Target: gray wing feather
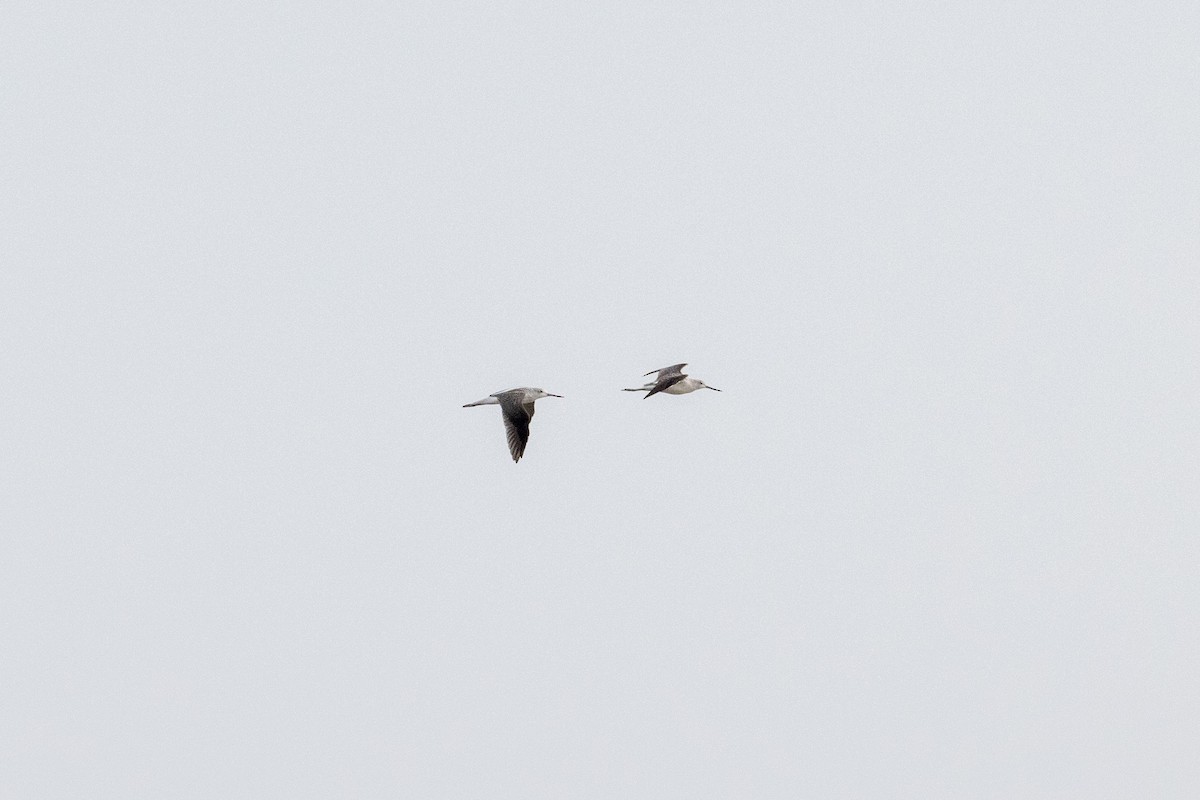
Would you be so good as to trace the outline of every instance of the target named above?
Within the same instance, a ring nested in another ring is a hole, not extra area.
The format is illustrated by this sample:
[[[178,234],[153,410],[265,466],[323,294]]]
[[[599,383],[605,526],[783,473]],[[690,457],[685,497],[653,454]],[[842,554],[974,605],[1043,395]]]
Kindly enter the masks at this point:
[[[522,403],[525,394],[521,391],[502,392],[495,395],[500,402],[505,427],[508,446],[514,462],[518,462],[523,455],[529,436],[529,423],[533,413],[533,403]]]
[[[655,386],[642,398],[645,399],[657,393],[664,391],[685,378],[682,374],[677,373],[663,377],[661,375]]]
[[[678,375],[682,376],[682,370],[688,364],[685,362],[656,370],[652,370],[644,375],[647,376],[658,373],[658,380],[660,381],[667,377]]]

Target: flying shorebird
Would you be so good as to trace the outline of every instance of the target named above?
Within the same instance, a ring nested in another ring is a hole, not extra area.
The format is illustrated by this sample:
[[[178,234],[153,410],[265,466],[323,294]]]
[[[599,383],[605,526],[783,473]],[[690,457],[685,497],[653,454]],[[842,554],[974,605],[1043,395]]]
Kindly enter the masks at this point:
[[[514,463],[518,462],[523,455],[529,436],[529,425],[535,411],[535,400],[547,397],[562,397],[537,388],[523,387],[495,393],[486,398],[463,405],[467,407],[494,404],[500,405],[506,432],[508,446]]]
[[[656,381],[648,383],[641,387],[624,389],[624,391],[649,391],[643,399],[660,392],[678,395],[685,394],[704,388],[721,391],[710,386],[697,379],[686,376],[681,370],[688,364],[683,363],[645,373],[647,377],[657,372]]]

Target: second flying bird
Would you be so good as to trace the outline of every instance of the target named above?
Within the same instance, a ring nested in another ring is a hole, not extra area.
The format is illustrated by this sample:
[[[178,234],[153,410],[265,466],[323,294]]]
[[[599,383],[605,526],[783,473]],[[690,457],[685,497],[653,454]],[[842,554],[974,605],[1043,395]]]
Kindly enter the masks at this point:
[[[704,388],[721,391],[687,375],[682,372],[686,362],[646,373],[646,377],[657,372],[656,381],[648,383],[641,387],[624,389],[624,391],[648,391],[643,400],[659,392],[677,395],[686,394]]]

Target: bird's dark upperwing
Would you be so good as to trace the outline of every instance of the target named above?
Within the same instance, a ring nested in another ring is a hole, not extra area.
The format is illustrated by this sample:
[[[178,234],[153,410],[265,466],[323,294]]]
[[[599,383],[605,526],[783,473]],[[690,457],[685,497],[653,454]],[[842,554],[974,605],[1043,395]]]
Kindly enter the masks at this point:
[[[643,399],[645,399],[657,393],[664,391],[679,382],[683,380],[685,376],[677,373],[659,380],[656,384]]]
[[[529,422],[533,412],[533,403],[525,404],[521,402],[522,396],[505,394],[499,396],[509,449],[514,462],[518,462],[523,455],[530,433]]]
[[[657,373],[660,380],[665,377],[675,374],[681,374],[683,369],[688,364],[686,362],[655,370],[644,374],[647,376]]]

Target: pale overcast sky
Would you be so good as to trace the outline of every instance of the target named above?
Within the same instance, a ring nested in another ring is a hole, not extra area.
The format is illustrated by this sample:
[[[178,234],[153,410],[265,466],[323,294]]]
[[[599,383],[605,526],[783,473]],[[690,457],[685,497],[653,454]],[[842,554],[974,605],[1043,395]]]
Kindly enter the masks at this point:
[[[1200,7],[1195,3],[263,3],[8,3],[0,13],[0,793],[5,798],[1194,798],[1200,795]],[[525,459],[511,463],[498,409],[460,407],[495,391],[528,384],[565,396],[540,401]],[[678,360],[722,392],[642,398],[619,390]]]

